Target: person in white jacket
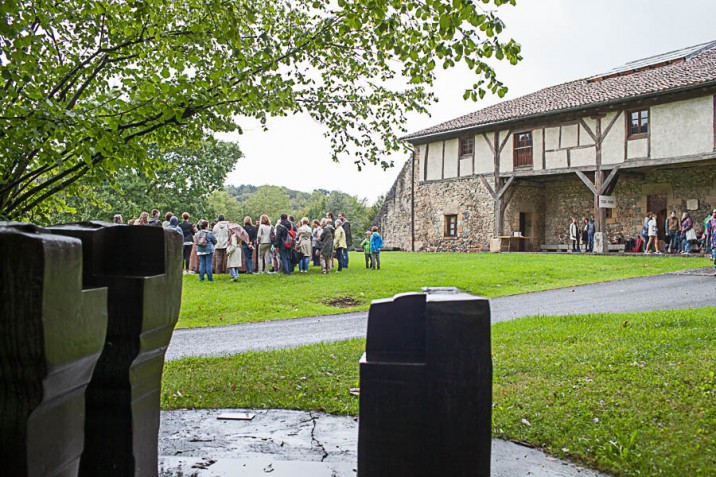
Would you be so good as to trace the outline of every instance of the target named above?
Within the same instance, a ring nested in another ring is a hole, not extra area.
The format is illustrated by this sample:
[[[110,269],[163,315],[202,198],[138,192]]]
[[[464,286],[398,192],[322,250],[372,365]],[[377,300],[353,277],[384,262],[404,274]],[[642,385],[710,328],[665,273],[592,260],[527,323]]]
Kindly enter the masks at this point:
[[[214,226],[212,231],[217,241],[215,248],[213,267],[214,273],[220,274],[224,274],[227,272],[226,265],[226,251],[228,246],[229,234],[229,222],[225,220],[224,214],[220,214],[218,217],[218,221]]]
[[[241,244],[242,242],[234,231],[230,231],[227,249],[227,267],[231,276],[231,281],[237,281],[239,277],[239,269],[242,265],[242,249]]]

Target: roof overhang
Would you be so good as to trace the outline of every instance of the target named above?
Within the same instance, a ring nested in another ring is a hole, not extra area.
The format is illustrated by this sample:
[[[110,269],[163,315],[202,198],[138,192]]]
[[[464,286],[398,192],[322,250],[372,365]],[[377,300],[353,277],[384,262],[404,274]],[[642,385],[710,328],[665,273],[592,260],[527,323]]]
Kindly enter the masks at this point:
[[[709,82],[634,96],[620,98],[604,102],[598,102],[582,105],[572,108],[568,108],[475,125],[420,135],[408,135],[400,139],[413,145],[418,145],[464,135],[468,133],[479,133],[514,127],[538,120],[551,119],[573,116],[583,116],[600,113],[648,102],[660,102],[666,99],[673,100],[683,99],[701,94],[707,94],[716,88],[716,80]]]

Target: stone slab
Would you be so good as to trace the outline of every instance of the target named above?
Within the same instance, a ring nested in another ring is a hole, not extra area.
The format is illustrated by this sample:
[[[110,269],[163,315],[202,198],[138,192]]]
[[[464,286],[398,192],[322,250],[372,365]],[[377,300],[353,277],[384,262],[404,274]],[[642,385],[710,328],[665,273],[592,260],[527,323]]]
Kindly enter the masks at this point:
[[[358,421],[355,417],[334,416],[313,412],[282,410],[266,410],[225,409],[221,410],[183,410],[162,412],[159,445],[159,476],[164,477],[192,476],[197,477],[235,477],[252,476],[289,477],[353,477],[357,475],[357,459]],[[492,439],[491,477],[605,477],[605,475],[549,456],[538,450],[510,442]],[[252,421],[228,421],[216,419],[223,412],[249,412],[257,415]]]

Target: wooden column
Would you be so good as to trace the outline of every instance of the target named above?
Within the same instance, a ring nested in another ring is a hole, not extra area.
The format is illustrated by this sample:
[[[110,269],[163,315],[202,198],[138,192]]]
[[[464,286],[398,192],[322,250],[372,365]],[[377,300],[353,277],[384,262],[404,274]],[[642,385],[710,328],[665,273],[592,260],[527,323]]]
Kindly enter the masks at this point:
[[[501,150],[499,144],[499,130],[494,133],[493,157],[494,179],[494,186],[493,191],[495,192],[499,191],[501,187],[500,170],[500,154]],[[495,194],[493,196],[494,204],[495,236],[500,236],[502,233],[504,210],[501,197]]]
[[[604,178],[602,170],[602,143],[603,139],[602,134],[601,117],[596,117],[596,133],[597,141],[595,142],[596,162],[596,167],[594,180],[594,184],[596,191],[594,198],[595,222],[595,232],[603,232],[605,227],[606,214],[604,209],[599,207],[599,195],[601,192]]]

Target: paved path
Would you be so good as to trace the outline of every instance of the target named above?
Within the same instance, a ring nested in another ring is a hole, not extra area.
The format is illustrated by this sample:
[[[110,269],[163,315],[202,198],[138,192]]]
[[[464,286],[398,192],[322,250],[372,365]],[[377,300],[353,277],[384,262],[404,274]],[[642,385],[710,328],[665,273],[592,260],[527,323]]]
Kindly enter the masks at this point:
[[[493,323],[534,315],[560,315],[605,312],[624,312],[647,311],[662,309],[713,306],[716,302],[716,279],[713,275],[713,269],[704,268],[674,273],[539,292],[490,299]],[[292,347],[327,341],[335,341],[365,336],[367,312],[352,313],[228,326],[175,330],[165,359],[172,360],[190,356],[215,356],[235,354],[247,351]]]

